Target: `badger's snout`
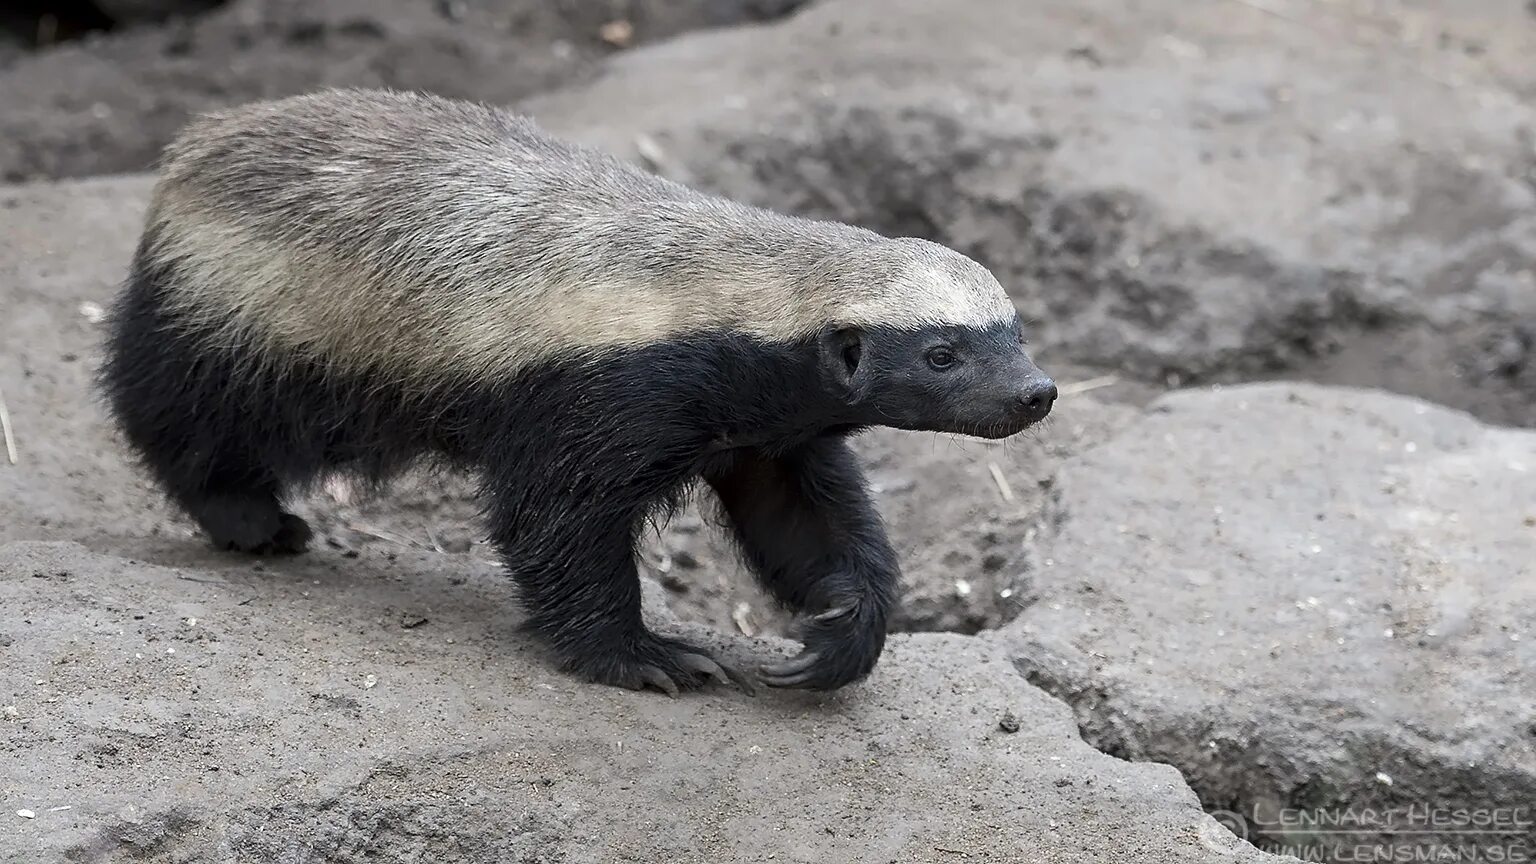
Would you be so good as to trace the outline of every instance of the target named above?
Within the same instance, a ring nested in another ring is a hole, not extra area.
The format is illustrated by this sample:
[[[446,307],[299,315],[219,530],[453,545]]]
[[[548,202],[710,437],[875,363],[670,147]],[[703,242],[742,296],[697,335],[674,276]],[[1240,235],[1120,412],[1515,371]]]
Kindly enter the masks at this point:
[[[989,386],[976,386],[954,410],[951,424],[939,431],[956,431],[980,437],[998,439],[1012,436],[1044,420],[1050,413],[1058,394],[1057,386],[1051,378],[1028,363],[1029,370],[1022,374],[994,375]]]
[[[1057,386],[1051,378],[1043,374],[1035,374],[1027,378],[1023,383],[1016,397],[1013,412],[1014,418],[1019,422],[1026,425],[1039,422],[1049,415],[1058,393]]]
[[[1005,438],[1018,433],[1044,420],[1050,413],[1058,394],[1057,386],[1053,379],[1026,360],[1020,360],[1007,375],[995,375],[987,396],[973,403],[974,413],[969,420],[981,430],[973,434],[991,438]]]

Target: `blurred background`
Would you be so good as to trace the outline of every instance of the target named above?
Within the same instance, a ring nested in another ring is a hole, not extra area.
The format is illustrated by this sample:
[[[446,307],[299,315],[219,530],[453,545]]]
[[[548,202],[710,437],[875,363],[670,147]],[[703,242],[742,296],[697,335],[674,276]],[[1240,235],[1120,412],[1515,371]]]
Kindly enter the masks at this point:
[[[592,76],[607,55],[699,29],[768,20],[790,13],[805,0],[314,0],[17,0],[0,9],[0,95],[0,176],[9,181],[142,170],[190,113],[325,86],[369,86],[427,90],[458,97],[506,104]]]

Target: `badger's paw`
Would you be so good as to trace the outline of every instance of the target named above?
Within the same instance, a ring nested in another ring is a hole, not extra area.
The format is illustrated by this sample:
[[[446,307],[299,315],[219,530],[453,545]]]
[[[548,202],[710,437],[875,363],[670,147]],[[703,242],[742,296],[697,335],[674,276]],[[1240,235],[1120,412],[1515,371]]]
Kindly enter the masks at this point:
[[[312,530],[304,519],[280,509],[275,498],[263,494],[227,495],[210,496],[194,509],[194,515],[207,533],[213,545],[221,550],[258,555],[291,555],[305,551],[312,536]]]
[[[866,677],[878,661],[885,642],[885,615],[865,599],[843,598],[829,608],[805,618],[799,625],[798,635],[804,647],[798,655],[780,663],[764,665],[759,671],[759,681],[770,687],[827,691],[837,689]]]
[[[675,697],[682,692],[701,688],[712,681],[729,686],[734,685],[750,695],[755,693],[755,683],[751,677],[712,653],[683,641],[657,635],[643,630],[639,637],[625,640],[624,648],[575,664],[596,682],[637,690],[650,687]]]
[[[298,554],[306,551],[314,532],[303,518],[286,512],[280,515],[280,527],[270,540],[256,551],[261,554],[284,555]]]

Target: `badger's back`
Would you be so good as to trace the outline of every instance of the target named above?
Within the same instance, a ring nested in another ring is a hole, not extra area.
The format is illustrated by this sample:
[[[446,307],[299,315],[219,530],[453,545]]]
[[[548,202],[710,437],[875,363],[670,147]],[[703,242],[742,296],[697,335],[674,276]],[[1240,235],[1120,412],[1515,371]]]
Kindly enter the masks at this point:
[[[826,320],[824,297],[797,294],[808,270],[829,253],[882,240],[857,228],[785,217],[700,194],[605,155],[546,136],[527,119],[488,107],[418,95],[371,91],[332,91],[249,106],[195,120],[166,151],[139,263],[166,273],[164,303],[181,323],[234,345],[303,354],[328,361],[454,377],[512,371],[554,354],[646,344],[692,331],[731,327],[771,338],[794,338]]]

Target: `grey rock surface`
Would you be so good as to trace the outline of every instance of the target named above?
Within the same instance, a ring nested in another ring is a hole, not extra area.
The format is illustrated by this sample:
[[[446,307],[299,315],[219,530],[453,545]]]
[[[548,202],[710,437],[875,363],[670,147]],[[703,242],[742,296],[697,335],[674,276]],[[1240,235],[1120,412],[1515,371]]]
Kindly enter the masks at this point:
[[[7,610],[0,680],[0,862],[417,860],[567,862],[656,861],[1266,861],[1219,830],[1171,767],[1116,761],[1081,742],[1067,708],[1024,682],[995,647],[974,638],[940,635],[897,638],[880,670],[867,684],[824,699],[714,692],[683,699],[590,686],[557,673],[517,628],[509,587],[495,569],[432,553],[321,555],[262,566],[164,541],[127,558],[92,553],[75,544],[20,542],[0,545],[0,604]],[[733,652],[783,650],[736,642]]]
[[[1031,582],[1032,605],[999,636],[1027,678],[1073,704],[1086,739],[1110,753],[1179,765],[1208,808],[1238,812],[1258,840],[1304,844],[1429,843],[1536,850],[1530,810],[1536,787],[1536,432],[1487,427],[1461,413],[1392,395],[1298,385],[1254,385],[1165,396],[1134,429],[1070,462],[1061,472]],[[1362,813],[1422,806],[1523,812],[1522,824],[1479,838],[1447,829],[1411,837],[1406,814],[1391,832],[1385,820],[1367,821],[1358,835],[1319,835],[1285,825],[1283,808]]]

